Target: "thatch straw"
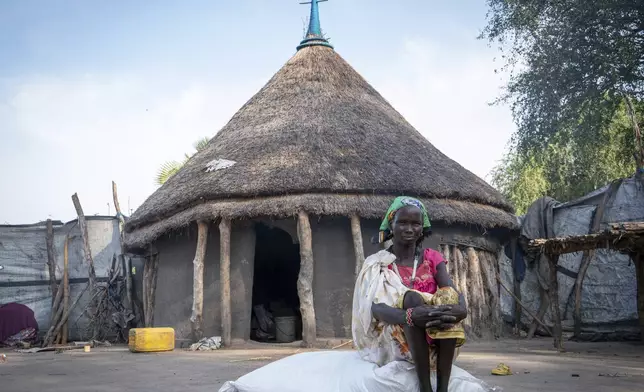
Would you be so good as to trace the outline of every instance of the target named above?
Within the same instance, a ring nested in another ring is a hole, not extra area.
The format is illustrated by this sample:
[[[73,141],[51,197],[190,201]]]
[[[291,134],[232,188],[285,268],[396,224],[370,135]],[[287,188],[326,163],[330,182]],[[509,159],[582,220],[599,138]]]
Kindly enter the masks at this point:
[[[300,210],[308,211],[311,215],[328,216],[348,216],[356,212],[365,219],[380,219],[393,199],[391,196],[370,195],[306,194],[302,195],[267,197],[255,199],[232,199],[221,201],[206,202],[177,213],[170,217],[145,226],[134,228],[125,233],[125,245],[131,249],[145,246],[168,231],[185,227],[198,220],[208,220],[215,221],[221,218],[236,219],[248,219],[262,217],[267,217],[279,219],[295,217]],[[516,221],[511,214],[490,206],[461,201],[434,199],[422,199],[426,206],[432,221],[450,224],[476,224],[486,229],[505,227],[515,228]]]
[[[406,195],[428,198],[460,200],[499,208],[497,212],[478,219],[477,210],[465,214],[468,218],[444,214],[449,219],[502,227],[510,225],[506,212],[512,212],[512,208],[499,193],[484,181],[444,155],[417,131],[345,61],[333,49],[317,46],[302,49],[249,101],[238,111],[224,128],[176,174],[144,202],[127,223],[125,231],[132,232],[137,228],[172,218],[192,207],[207,210],[208,206],[194,207],[204,202],[213,201],[229,205],[229,215],[249,215],[247,210],[253,210],[252,215],[291,215],[292,203],[284,203],[285,210],[280,211],[270,203],[262,202],[260,198],[283,195],[321,194]],[[206,172],[208,163],[217,159],[233,160],[237,163],[229,168]],[[228,203],[225,199],[249,199],[250,204],[243,202]],[[330,195],[327,204],[337,204]],[[348,208],[331,208],[343,212]],[[356,209],[362,217],[364,210]],[[432,132],[449,132],[441,129]]]

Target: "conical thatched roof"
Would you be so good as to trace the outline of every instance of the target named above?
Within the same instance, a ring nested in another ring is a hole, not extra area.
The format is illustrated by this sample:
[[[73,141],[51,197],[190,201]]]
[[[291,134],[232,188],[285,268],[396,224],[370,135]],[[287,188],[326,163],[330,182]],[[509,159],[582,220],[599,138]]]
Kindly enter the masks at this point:
[[[424,199],[434,220],[478,225],[486,228],[515,226],[511,206],[490,185],[443,154],[408,123],[391,105],[329,46],[308,46],[298,51],[268,83],[237,112],[225,127],[175,175],[145,201],[126,224],[128,246],[142,246],[168,230],[186,225],[197,219],[216,219],[222,216],[233,218],[263,216],[281,217],[295,215],[300,208],[316,214],[345,215],[356,212],[365,217],[381,217],[394,195],[407,194]],[[234,166],[208,172],[209,163],[219,159],[234,161]]]

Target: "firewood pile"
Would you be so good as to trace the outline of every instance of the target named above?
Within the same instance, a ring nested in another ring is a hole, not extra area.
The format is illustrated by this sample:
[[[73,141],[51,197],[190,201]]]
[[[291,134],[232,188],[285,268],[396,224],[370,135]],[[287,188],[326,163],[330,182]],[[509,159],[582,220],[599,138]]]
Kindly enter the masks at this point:
[[[95,269],[88,238],[87,225],[78,197],[75,193],[72,199],[78,215],[78,224],[80,229],[83,246],[84,259],[88,268],[88,282],[70,306],[69,274],[68,267],[68,245],[70,241],[69,233],[65,239],[64,248],[64,270],[60,285],[56,279],[53,246],[53,231],[48,220],[47,235],[48,260],[53,299],[50,323],[50,327],[43,340],[42,347],[67,344],[69,319],[70,315],[79,304],[85,293],[89,291],[89,301],[85,302],[85,309],[80,313],[89,319],[88,330],[83,333],[83,337],[90,341],[102,341],[110,338],[114,342],[127,342],[128,329],[137,323],[135,313],[142,314],[135,311],[132,296],[131,260],[123,255],[123,249],[120,256],[113,255],[111,266],[106,280],[102,282],[97,281]],[[113,184],[114,196],[116,201],[116,185]],[[118,213],[122,216],[118,207]]]

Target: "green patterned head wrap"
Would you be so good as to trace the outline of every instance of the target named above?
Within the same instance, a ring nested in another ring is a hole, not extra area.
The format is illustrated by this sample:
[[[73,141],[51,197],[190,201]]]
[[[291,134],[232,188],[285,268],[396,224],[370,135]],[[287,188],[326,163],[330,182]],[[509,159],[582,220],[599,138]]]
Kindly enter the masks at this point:
[[[431,233],[431,226],[428,214],[424,205],[420,200],[410,197],[404,196],[400,196],[393,201],[386,213],[379,230],[379,237],[377,242],[382,243],[392,238],[391,225],[397,211],[406,206],[415,206],[421,210],[423,218],[423,234],[426,235]]]

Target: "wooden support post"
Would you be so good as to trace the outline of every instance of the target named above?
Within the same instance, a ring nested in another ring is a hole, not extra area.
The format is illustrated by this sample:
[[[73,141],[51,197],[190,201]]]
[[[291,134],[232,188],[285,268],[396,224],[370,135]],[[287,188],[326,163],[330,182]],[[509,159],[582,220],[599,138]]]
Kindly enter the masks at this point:
[[[96,276],[94,264],[90,246],[87,225],[84,213],[77,194],[76,193],[72,195],[72,199],[78,218],[79,227],[82,239],[84,256],[88,268],[90,297],[89,312],[91,321],[94,325],[92,339],[98,339],[99,332],[99,324],[97,319],[97,309],[98,307],[95,294],[96,286]]]
[[[575,304],[573,316],[574,324],[574,336],[579,337],[581,333],[581,326],[582,322],[581,317],[581,302],[583,283],[588,269],[595,255],[595,249],[583,251],[582,259],[575,283],[574,290],[574,294]],[[592,219],[590,230],[590,235],[599,232],[600,227],[604,214],[605,209],[608,203],[621,184],[621,181],[614,181],[605,192],[601,202],[598,206]]]
[[[148,300],[149,300],[150,318],[149,322],[151,327],[155,326],[154,325],[154,316],[156,293],[157,278],[158,272],[159,256],[156,250],[151,260],[150,283],[150,290]]]
[[[53,304],[50,319],[50,328],[55,326],[58,322],[59,319],[63,312],[61,304],[62,299],[63,295],[63,290],[57,290],[56,296]],[[45,343],[47,342],[42,342]]]
[[[47,219],[46,226],[46,239],[47,261],[49,273],[50,283],[52,294],[52,307],[54,302],[57,293],[58,287],[55,270],[56,270],[56,265],[54,249],[54,237],[53,224],[51,219]]]
[[[632,258],[635,265],[636,270],[637,292],[637,305],[639,322],[641,334],[641,340],[644,341],[644,260],[639,252],[637,255],[632,255]]]
[[[550,304],[550,299],[547,292],[544,288],[539,285],[540,299],[540,305],[536,315],[536,317],[534,317],[528,332],[527,336],[528,340],[533,338],[539,323],[544,317],[547,311]],[[550,334],[554,337],[554,332]],[[551,330],[546,329],[547,332]]]
[[[351,220],[351,227],[353,240],[355,259],[355,273],[356,279],[360,272],[365,259],[364,255],[364,251],[362,234],[360,220],[359,216],[356,214],[352,214],[350,218]]]
[[[516,268],[515,266],[517,254],[517,250],[519,245],[517,239],[512,239],[510,243],[511,253],[512,257],[513,285],[513,295],[515,299],[514,304],[514,331],[516,335],[520,334],[521,327],[522,313],[522,307],[520,303],[521,299],[521,283],[516,273]]]
[[[142,291],[143,303],[143,327],[150,327],[148,320],[148,314],[150,311],[148,307],[149,285],[149,278],[150,260],[149,262],[151,256],[149,255],[144,258],[143,275],[143,282],[142,280],[143,287]]]
[[[123,264],[124,271],[126,279],[126,305],[132,313],[136,320],[136,317],[133,296],[132,265],[131,258],[121,254],[120,257]]]
[[[63,284],[63,290],[64,294],[63,303],[63,312],[64,314],[69,312],[69,278],[68,255],[68,250],[69,236],[66,235],[64,243],[64,261]],[[66,344],[68,339],[68,322],[67,319],[63,325],[61,334],[62,336],[61,340],[61,344]]]
[[[116,183],[112,180],[112,186],[113,200],[118,220],[119,220],[119,230],[121,238],[122,240],[123,232],[123,227],[125,223],[124,216],[121,211],[120,206],[119,199],[118,201],[117,187]],[[123,245],[121,241],[121,248],[123,248]]]
[[[487,303],[483,283],[480,261],[476,252],[473,247],[467,247],[466,252],[468,267],[467,285],[470,293],[468,308],[471,309],[473,332],[477,335],[481,334],[489,321],[489,307]]]
[[[203,221],[197,221],[198,233],[197,244],[195,254],[193,261],[193,302],[191,318],[192,332],[192,337],[194,342],[198,342],[203,336],[203,299],[204,261],[207,247],[208,229],[208,223]]]
[[[225,347],[231,346],[232,336],[231,296],[230,277],[230,267],[231,263],[230,258],[231,221],[223,218],[219,224],[220,238],[220,278],[221,300],[221,313],[222,335],[222,342]]]
[[[155,299],[158,265],[158,255],[155,250],[151,250],[145,260],[143,276],[143,297],[144,327],[153,327],[154,323],[154,315]]]
[[[93,295],[94,290],[96,282],[96,276],[92,253],[91,252],[91,248],[89,242],[88,232],[86,220],[77,194],[72,195],[72,200],[78,216],[78,221],[82,239],[83,243],[83,248],[85,260],[88,266],[89,272],[90,293]]]
[[[496,276],[497,280],[502,287],[512,296],[518,305],[524,308],[529,315],[533,318],[533,322],[541,325],[547,332],[551,333],[549,328],[540,320],[544,316],[538,317],[531,312],[529,308],[524,305],[521,301],[510,289],[506,287],[501,278],[500,274],[496,271]],[[543,313],[547,310],[547,306],[548,302],[542,302],[546,304]],[[541,312],[541,310],[538,311]]]
[[[550,281],[548,293],[550,298],[551,311],[554,324],[554,346],[558,351],[562,352],[564,351],[562,329],[562,323],[559,304],[558,289],[557,267],[559,255],[554,256],[548,256]]]
[[[51,345],[55,337],[59,334],[62,327],[63,323],[67,322],[69,316],[78,303],[81,297],[82,297],[89,287],[89,282],[66,312],[62,312],[62,307],[59,308],[59,312],[60,314],[56,317],[60,319],[56,324],[52,324],[49,329],[43,341],[43,348]]]
[[[298,236],[300,244],[300,254],[301,262],[297,285],[298,293],[300,301],[300,308],[302,316],[303,333],[303,345],[306,347],[314,347],[317,337],[313,293],[314,261],[312,247],[312,234],[308,214],[301,210],[298,214]]]
[[[133,295],[132,291],[133,287],[132,282],[131,260],[125,257],[125,248],[123,239],[125,218],[121,211],[118,196],[116,183],[112,180],[112,186],[113,200],[116,212],[116,215],[119,221],[119,230],[121,254],[119,256],[119,261],[124,270],[126,281],[126,302],[127,308],[131,310],[131,311],[134,316],[135,310],[133,299]]]

